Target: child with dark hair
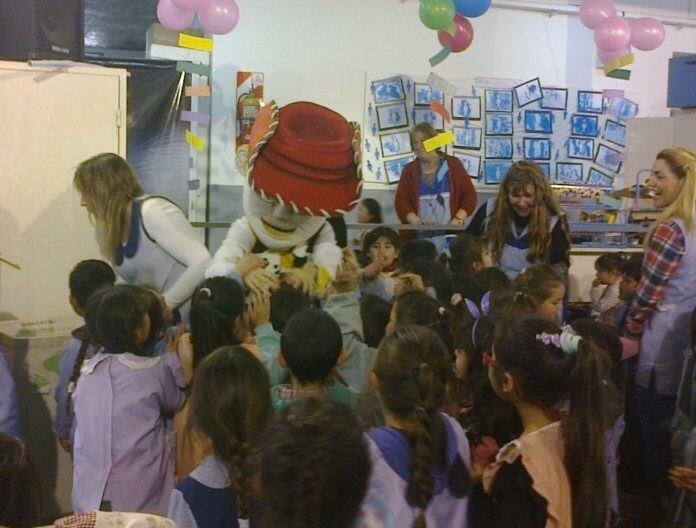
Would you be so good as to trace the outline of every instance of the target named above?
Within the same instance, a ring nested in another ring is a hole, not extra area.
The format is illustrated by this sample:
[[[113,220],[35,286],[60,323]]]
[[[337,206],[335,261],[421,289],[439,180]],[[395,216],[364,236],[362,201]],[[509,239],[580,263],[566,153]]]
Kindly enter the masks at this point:
[[[501,315],[517,316],[522,315],[536,315],[548,321],[557,323],[561,321],[563,304],[565,293],[565,283],[553,267],[547,264],[537,264],[527,268],[517,276],[513,283],[514,291],[511,302],[507,303],[501,299]]]
[[[590,294],[592,309],[591,315],[595,317],[608,310],[614,307],[620,302],[619,293],[619,284],[621,280],[624,261],[623,257],[621,253],[605,253],[598,257],[595,263],[596,277],[593,282]]]
[[[620,329],[621,333],[625,329],[629,311],[634,299],[636,291],[642,275],[642,268],[643,258],[642,254],[635,254],[623,260],[621,272],[621,278],[618,287],[618,295],[620,302],[612,308],[600,314],[598,318],[601,322],[615,326]]]
[[[270,323],[275,331],[282,334],[285,326],[290,318],[301,309],[313,306],[312,298],[307,294],[283,282],[281,282],[278,288],[271,292],[270,303]]]
[[[350,409],[338,403],[323,399],[310,398],[292,403],[281,412],[264,438],[261,460],[261,477],[264,520],[268,528],[352,528],[359,514],[361,505],[366,492],[370,473],[370,459],[366,442]]]
[[[437,260],[438,256],[437,248],[431,241],[423,239],[413,239],[404,244],[400,256],[400,264],[402,268],[409,266],[416,261],[423,261],[432,262]]]
[[[40,478],[34,461],[28,452],[23,442],[19,439],[0,432],[0,526],[11,528],[30,528],[39,525],[40,521],[42,500]]]
[[[447,304],[454,290],[453,281],[449,271],[445,265],[437,261],[414,261],[407,265],[401,267],[401,271],[407,274],[412,274],[420,276],[426,292],[427,293],[437,299],[443,304]],[[397,283],[396,290],[396,294],[400,293],[401,285]],[[401,282],[400,277],[396,281]]]
[[[469,233],[461,232],[453,241],[449,247],[450,258],[449,259],[449,268],[453,274],[469,277],[486,268],[492,266],[492,259],[491,254],[482,238]]]
[[[150,321],[147,314],[148,304],[137,286],[119,285],[94,293],[87,303],[88,326],[95,329],[97,340],[104,348],[84,364],[73,397],[75,424],[73,455],[74,466],[72,500],[75,513],[104,508],[123,511],[139,511],[166,512],[167,501],[174,484],[174,457],[169,445],[166,416],[174,414],[184,403],[186,381],[176,351],[175,339],[170,344],[168,353],[158,357],[143,356],[141,349],[149,337]]]
[[[385,227],[379,227],[372,230],[366,235],[363,248],[363,254],[369,262],[360,272],[362,280],[360,286],[362,294],[372,293],[378,295],[386,300],[390,300],[393,296],[395,283],[392,277],[399,265],[399,253],[401,246],[401,240],[398,233],[392,229]]]
[[[392,307],[391,303],[376,295],[369,294],[362,297],[360,301],[360,312],[363,328],[365,344],[370,347],[377,348],[385,334],[387,324],[388,324]]]
[[[468,468],[470,457],[469,446],[464,432],[456,421],[440,412],[447,400],[447,386],[451,378],[452,366],[447,349],[435,332],[422,326],[409,326],[400,329],[386,338],[380,346],[370,381],[377,391],[386,420],[386,426],[371,429],[367,434],[372,463],[372,472],[368,493],[363,505],[359,527],[377,525],[392,528],[467,526],[468,496],[471,483]]]
[[[521,528],[551,526],[582,528],[596,528],[606,526],[608,518],[605,448],[606,416],[606,392],[603,382],[608,376],[608,356],[591,342],[571,333],[562,333],[555,324],[537,317],[521,317],[503,321],[497,327],[491,354],[486,356],[489,380],[496,394],[516,407],[524,428],[520,437],[501,449],[496,462],[484,470],[482,485],[477,485],[471,500],[471,516],[474,527],[512,527]],[[569,412],[561,419],[557,410],[564,401],[569,403]]]
[[[59,378],[55,388],[54,395],[56,402],[56,414],[53,426],[54,431],[62,448],[68,453],[72,452],[73,414],[70,398],[70,394],[79,376],[80,370],[85,360],[91,358],[97,351],[97,347],[86,326],[82,326],[72,331],[72,337],[63,347],[60,358],[59,367]],[[69,302],[76,314],[83,318],[85,317],[85,308],[88,298],[97,290],[111,286],[115,283],[116,277],[114,272],[110,265],[100,260],[86,260],[80,262],[74,267],[69,276]]]
[[[324,311],[314,308],[305,308],[292,316],[288,322],[281,337],[280,361],[282,366],[287,366],[291,375],[291,384],[276,385],[271,390],[274,409],[281,409],[294,400],[310,397],[324,397],[350,406],[354,405],[355,394],[350,388],[335,377],[334,370],[339,362],[343,346],[341,330],[335,320]]]
[[[225,346],[213,351],[199,364],[194,377],[191,399],[191,425],[211,441],[213,453],[202,461],[187,478],[180,481],[172,492],[169,504],[168,517],[176,522],[177,526],[190,528],[222,526],[239,527],[239,519],[252,519],[252,526],[259,522],[252,482],[256,468],[254,450],[272,417],[269,378],[262,364],[243,346]]]
[[[491,302],[495,304],[497,300],[504,296],[512,293],[513,289],[512,282],[503,271],[496,267],[486,267],[477,272],[474,276],[474,280],[486,291],[491,291]]]
[[[378,201],[372,198],[363,198],[360,202],[357,208],[357,223],[364,224],[379,224],[383,223],[381,207]],[[364,245],[366,235],[369,233],[369,229],[363,229],[353,241],[351,247],[357,252],[362,252]]]
[[[413,325],[426,326],[435,332],[445,345],[448,350],[452,350],[451,343],[450,327],[451,315],[450,311],[439,302],[422,291],[408,291],[398,296],[393,304],[389,322],[386,328],[386,334],[389,335],[401,328]]]

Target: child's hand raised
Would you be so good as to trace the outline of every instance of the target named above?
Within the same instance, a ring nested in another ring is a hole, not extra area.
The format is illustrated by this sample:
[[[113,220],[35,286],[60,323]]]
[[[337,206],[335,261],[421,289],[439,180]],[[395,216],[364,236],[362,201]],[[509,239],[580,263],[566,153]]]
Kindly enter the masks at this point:
[[[364,279],[371,280],[377,277],[382,270],[382,266],[379,259],[375,259],[362,269],[361,274]]]
[[[254,294],[251,305],[249,309],[249,319],[254,328],[269,322],[270,318],[270,294],[266,292],[259,294]]]
[[[668,474],[670,480],[675,487],[690,491],[696,491],[696,469],[679,466],[675,466],[669,469]]]
[[[394,291],[395,296],[397,296],[408,291],[425,291],[425,287],[421,276],[413,273],[407,273],[397,276]]]
[[[183,326],[180,325],[177,332],[171,335],[167,349],[177,354],[187,383],[190,383],[193,377],[193,347],[191,341],[191,333],[183,333]],[[169,347],[173,344],[173,348]]]
[[[314,289],[317,274],[315,266],[305,266],[302,268],[295,268],[284,271],[283,276],[283,281],[290,285],[290,286],[307,294],[311,294]]]
[[[262,268],[255,268],[247,273],[247,274],[244,278],[244,282],[251,292],[257,295],[270,292],[272,290],[276,289],[279,283],[278,278],[274,275]]]

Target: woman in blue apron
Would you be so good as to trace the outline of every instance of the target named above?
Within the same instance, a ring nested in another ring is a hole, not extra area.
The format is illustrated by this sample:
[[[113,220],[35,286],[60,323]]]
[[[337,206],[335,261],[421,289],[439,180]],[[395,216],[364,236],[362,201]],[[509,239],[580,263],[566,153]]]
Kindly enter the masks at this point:
[[[690,346],[689,323],[691,313],[696,306],[696,228],[694,216],[694,205],[696,197],[696,154],[682,147],[659,151],[646,185],[652,197],[654,207],[664,210],[647,235],[645,241],[646,248],[641,277],[627,322],[627,333],[640,340],[636,377],[638,409],[642,430],[646,476],[656,494],[666,482],[666,469],[668,454],[668,427],[675,410],[676,398],[685,354]]]
[[[74,185],[81,196],[81,204],[96,221],[97,237],[102,253],[114,267],[120,278],[128,284],[146,284],[156,289],[161,293],[170,309],[177,310],[182,320],[187,324],[190,299],[194,290],[204,279],[205,270],[210,259],[210,254],[180,208],[164,197],[146,195],[141,188],[134,171],[127,161],[115,154],[104,153],[85,160],[77,168],[74,178]]]
[[[477,210],[466,231],[483,237],[487,242],[492,253],[494,265],[500,268],[512,280],[531,264],[546,263],[558,268],[565,277],[569,264],[570,237],[566,218],[553,194],[546,178],[538,165],[527,161],[516,161],[507,173],[496,198],[490,199]]]

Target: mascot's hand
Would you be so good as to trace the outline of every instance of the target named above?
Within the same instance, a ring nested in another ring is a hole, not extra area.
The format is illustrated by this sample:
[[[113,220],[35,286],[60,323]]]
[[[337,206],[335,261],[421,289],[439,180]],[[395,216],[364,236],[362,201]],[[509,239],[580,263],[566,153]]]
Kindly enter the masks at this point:
[[[259,295],[267,294],[272,290],[276,289],[278,285],[278,280],[276,276],[262,268],[256,268],[247,273],[244,279],[246,285],[254,294]]]
[[[259,295],[254,293],[252,303],[249,309],[249,319],[254,328],[255,328],[269,322],[270,318],[270,294],[266,292]]]
[[[307,294],[309,294],[314,290],[317,274],[317,269],[313,266],[306,266],[302,268],[295,268],[287,270],[283,273],[283,281],[290,285],[292,287],[302,291]]]

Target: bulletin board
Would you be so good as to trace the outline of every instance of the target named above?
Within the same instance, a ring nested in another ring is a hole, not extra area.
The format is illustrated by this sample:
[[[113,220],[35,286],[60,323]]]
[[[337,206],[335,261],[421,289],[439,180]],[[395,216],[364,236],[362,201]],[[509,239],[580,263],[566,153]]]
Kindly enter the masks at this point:
[[[459,158],[478,187],[496,188],[512,163],[519,160],[528,160],[538,163],[553,185],[607,189],[623,187],[623,166],[626,156],[627,122],[638,115],[639,108],[628,95],[618,92],[542,85],[539,79],[518,80],[486,78],[430,81],[424,76],[367,72],[366,76],[363,145],[363,174],[366,182],[387,186],[398,183],[403,166],[415,158],[410,145],[409,131],[414,124],[425,121],[430,123],[438,130],[452,130],[455,142],[447,146],[446,152]],[[431,100],[448,115],[449,119],[431,108]]]

